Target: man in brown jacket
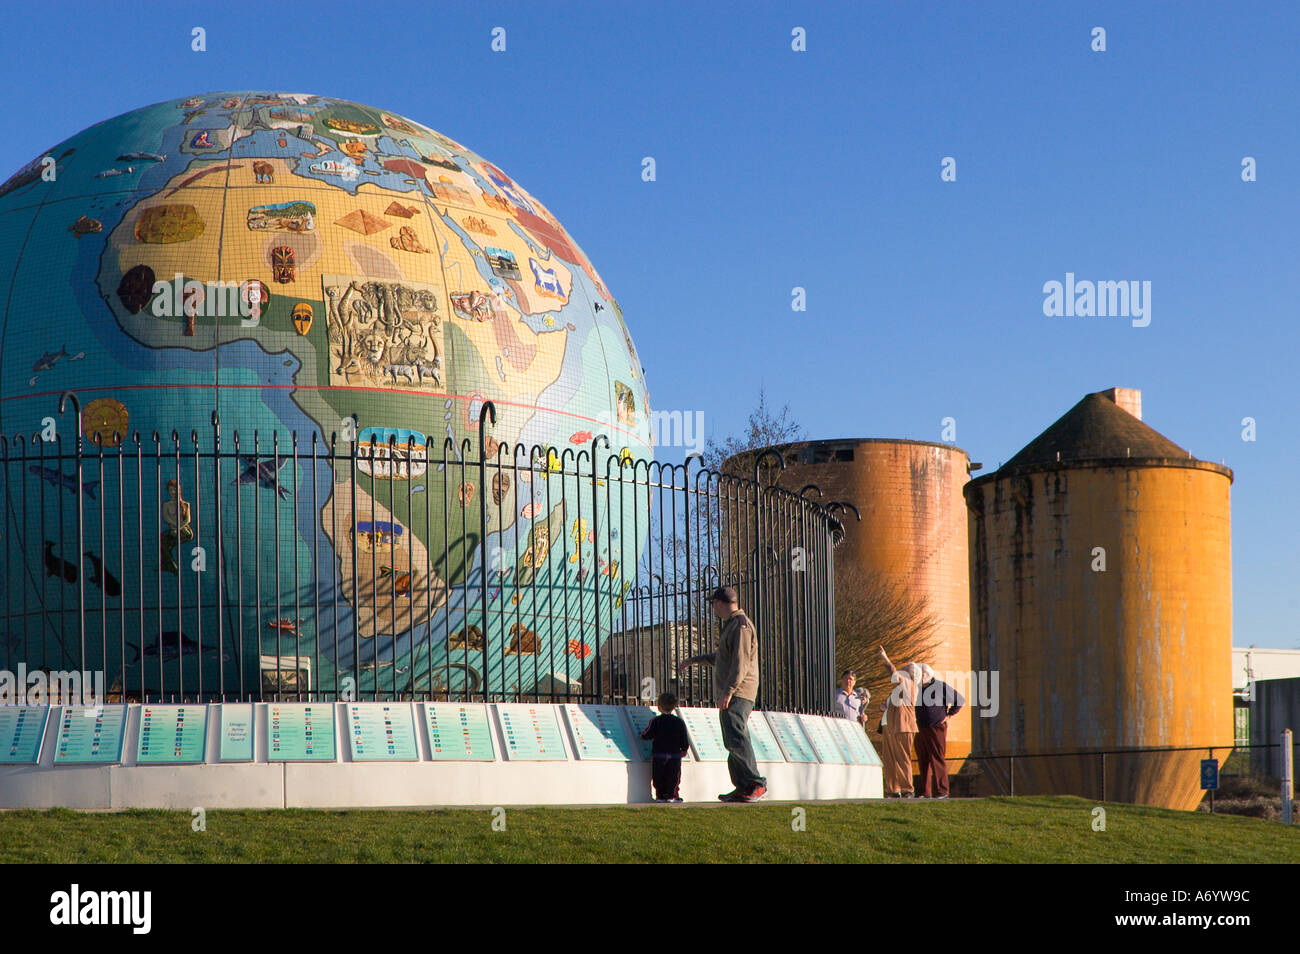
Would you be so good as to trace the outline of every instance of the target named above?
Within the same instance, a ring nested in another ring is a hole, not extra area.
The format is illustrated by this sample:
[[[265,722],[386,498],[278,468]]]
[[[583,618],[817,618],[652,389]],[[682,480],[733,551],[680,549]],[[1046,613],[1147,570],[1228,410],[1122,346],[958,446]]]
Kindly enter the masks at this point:
[[[714,592],[711,599],[712,611],[723,622],[715,652],[689,658],[678,665],[679,672],[695,662],[713,665],[715,694],[718,701],[723,742],[729,753],[728,769],[735,787],[733,791],[719,796],[721,801],[754,802],[767,794],[766,779],[759,775],[757,763],[748,734],[748,718],[755,704],[759,684],[758,639],[754,625],[739,607],[736,589],[724,585]]]

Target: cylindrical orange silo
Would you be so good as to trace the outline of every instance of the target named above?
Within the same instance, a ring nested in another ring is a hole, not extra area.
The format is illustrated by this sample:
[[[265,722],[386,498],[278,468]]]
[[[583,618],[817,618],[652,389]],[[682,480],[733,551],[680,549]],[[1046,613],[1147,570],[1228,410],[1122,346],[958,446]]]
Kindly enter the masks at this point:
[[[968,694],[962,676],[971,670],[967,535],[967,512],[962,490],[969,478],[968,453],[950,444],[897,439],[845,439],[802,442],[778,447],[788,462],[780,484],[795,491],[811,482],[823,492],[822,502],[841,500],[854,504],[862,514],[860,523],[851,514],[845,518],[845,539],[835,553],[836,568],[853,567],[896,583],[908,594],[925,597],[927,608],[937,621],[938,647],[929,661],[938,674]],[[971,747],[971,706],[965,706],[950,722],[947,735],[948,768],[951,773],[959,771]],[[879,700],[874,700],[871,711],[875,717]]]
[[[969,482],[973,653],[976,668],[998,673],[998,714],[976,720],[975,753],[1013,756],[1016,793],[1057,793],[1190,809],[1200,802],[1199,762],[1213,745],[1220,761],[1228,756],[1233,740],[1231,662],[1230,469],[1198,460],[1141,422],[1137,393],[1120,391],[1118,401],[1108,393],[1090,394],[998,471]],[[997,789],[1010,790],[1011,759],[983,762]],[[1114,755],[1116,749],[1194,747],[1196,751]]]

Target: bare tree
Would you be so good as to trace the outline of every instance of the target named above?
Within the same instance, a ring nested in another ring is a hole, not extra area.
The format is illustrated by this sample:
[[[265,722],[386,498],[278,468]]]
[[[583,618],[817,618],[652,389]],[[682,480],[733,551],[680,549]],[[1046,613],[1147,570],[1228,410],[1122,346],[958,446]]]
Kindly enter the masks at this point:
[[[770,446],[803,440],[806,436],[804,429],[795,419],[788,403],[776,411],[767,401],[765,388],[760,387],[757,406],[750,412],[744,431],[738,436],[729,435],[720,442],[711,437],[707,440],[702,456],[702,463],[706,469],[744,477],[751,476],[754,452]]]
[[[878,650],[881,645],[897,666],[912,661],[930,663],[939,644],[938,619],[930,609],[928,598],[923,594],[914,594],[902,584],[876,572],[865,571],[847,563],[836,566],[836,675],[848,668],[858,673],[858,685],[869,689],[872,700],[871,712],[875,714],[891,690],[890,675],[879,656]],[[873,715],[868,721],[868,728],[873,729],[879,716]]]
[[[672,497],[676,520],[672,524],[671,515],[654,511],[650,542],[640,564],[639,579],[681,595],[703,592],[712,583],[702,578],[705,550],[713,554],[712,577],[723,582],[734,582],[746,569],[742,556],[722,546],[719,537],[729,520],[740,519],[726,513],[718,498],[708,494],[711,486],[716,493],[716,481],[695,480],[698,469],[692,466],[689,493]],[[770,446],[798,441],[806,438],[802,426],[796,421],[788,404],[776,409],[768,401],[765,389],[760,386],[757,402],[740,433],[717,440],[708,438],[701,456],[702,469],[725,475],[752,479],[754,452]],[[685,579],[686,555],[686,533],[689,527],[695,555],[692,570],[693,580]],[[680,602],[673,599],[666,615],[680,615]],[[708,534],[711,548],[700,538]],[[655,560],[661,552],[667,559]]]
[[[711,436],[706,442],[701,462],[704,469],[718,474],[749,480],[753,478],[753,466],[759,452],[763,449],[804,439],[806,435],[802,426],[796,421],[788,403],[777,409],[768,401],[765,388],[760,386],[756,405],[749,414],[745,426],[738,435],[729,435],[719,441]],[[691,518],[716,531],[729,521],[729,515],[723,512],[724,504],[717,498],[697,499],[693,503]],[[746,571],[741,553],[720,553],[716,570],[720,576],[734,580]],[[772,467],[770,475],[759,475],[762,482],[779,482],[779,471]]]

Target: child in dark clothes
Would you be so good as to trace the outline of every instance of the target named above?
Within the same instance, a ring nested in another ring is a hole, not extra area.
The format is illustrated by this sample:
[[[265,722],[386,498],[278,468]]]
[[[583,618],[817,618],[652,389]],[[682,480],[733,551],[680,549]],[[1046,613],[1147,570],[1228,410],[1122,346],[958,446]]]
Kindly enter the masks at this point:
[[[658,698],[658,707],[661,713],[652,720],[642,734],[643,739],[652,740],[652,778],[656,800],[660,802],[682,802],[679,793],[682,758],[689,749],[689,739],[685,722],[671,713],[677,706],[677,699],[673,694],[665,692]]]

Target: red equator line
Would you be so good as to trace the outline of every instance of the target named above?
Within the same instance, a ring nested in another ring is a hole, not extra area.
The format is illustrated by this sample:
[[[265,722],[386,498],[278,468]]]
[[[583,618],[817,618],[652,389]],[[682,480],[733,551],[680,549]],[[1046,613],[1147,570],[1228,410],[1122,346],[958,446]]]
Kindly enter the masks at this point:
[[[238,384],[228,383],[216,385],[217,389],[239,389],[340,390],[409,395],[430,398],[441,398],[461,401],[488,400],[483,398],[437,392],[367,386],[335,385],[308,385]],[[606,427],[639,441],[639,436],[617,425],[611,424],[583,415],[527,403],[492,399],[493,403],[556,414]],[[132,390],[207,389],[213,385],[201,384],[172,383],[168,384],[142,384],[75,388],[76,393],[128,391]],[[17,400],[61,396],[67,389],[0,397],[0,403]]]

